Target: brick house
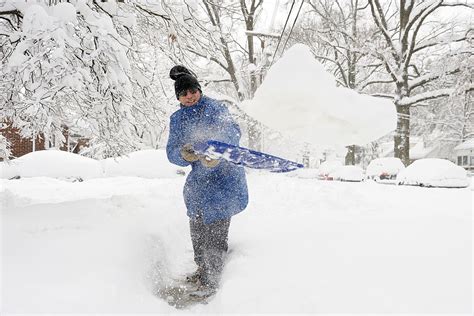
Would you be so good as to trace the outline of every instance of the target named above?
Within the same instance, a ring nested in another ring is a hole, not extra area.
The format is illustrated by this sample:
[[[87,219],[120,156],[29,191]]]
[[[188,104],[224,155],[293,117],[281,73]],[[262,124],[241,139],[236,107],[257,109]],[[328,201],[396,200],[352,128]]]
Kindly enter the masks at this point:
[[[10,144],[11,158],[17,158],[34,151],[44,150],[52,147],[56,147],[57,144],[51,143],[51,141],[46,142],[44,137],[41,133],[35,137],[35,141],[33,144],[33,137],[27,138],[21,136],[19,129],[13,127],[8,123],[4,123],[0,128],[0,133],[7,139]],[[74,153],[79,153],[80,150],[88,145],[88,139],[83,138],[78,135],[70,135],[68,127],[64,126],[63,134],[66,140],[66,142],[59,147],[60,150],[67,151]]]
[[[45,143],[44,138],[40,135],[36,136],[34,144],[32,138],[25,138],[21,136],[20,131],[16,128],[12,127],[11,124],[5,123],[0,128],[0,133],[7,139],[10,144],[10,149],[12,157],[20,157],[24,155],[33,151],[45,149]]]

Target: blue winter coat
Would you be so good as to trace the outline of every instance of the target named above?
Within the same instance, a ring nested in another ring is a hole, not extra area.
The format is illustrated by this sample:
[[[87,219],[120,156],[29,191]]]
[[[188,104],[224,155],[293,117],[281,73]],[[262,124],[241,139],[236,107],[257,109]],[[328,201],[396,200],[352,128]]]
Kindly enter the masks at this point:
[[[202,213],[204,223],[208,224],[220,219],[227,219],[245,209],[248,203],[248,193],[245,173],[243,167],[237,166],[223,160],[214,168],[209,168],[202,165],[200,161],[190,163],[183,159],[180,153],[181,148],[186,144],[210,140],[215,140],[239,146],[240,128],[234,121],[225,105],[218,101],[202,95],[198,103],[189,107],[181,106],[179,110],[172,114],[170,120],[170,130],[167,148],[168,161],[180,166],[192,165],[192,170],[188,176],[183,191],[188,217],[193,218]]]

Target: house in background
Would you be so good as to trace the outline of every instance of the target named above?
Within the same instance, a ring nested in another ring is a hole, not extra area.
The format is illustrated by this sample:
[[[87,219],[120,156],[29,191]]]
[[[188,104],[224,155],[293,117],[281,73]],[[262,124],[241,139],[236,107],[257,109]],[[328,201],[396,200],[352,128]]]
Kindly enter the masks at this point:
[[[33,137],[28,138],[22,136],[19,129],[13,127],[8,123],[3,123],[0,127],[0,132],[7,140],[10,144],[10,149],[12,158],[20,157],[28,153],[39,150],[45,150],[45,141],[43,135],[37,135],[33,143]]]
[[[0,127],[0,132],[7,140],[10,144],[11,158],[18,158],[31,152],[53,148],[74,153],[79,153],[82,148],[87,147],[88,139],[84,138],[80,135],[70,133],[68,127],[64,126],[63,134],[66,141],[64,144],[60,143],[54,139],[47,140],[42,133],[31,137],[23,137],[20,132],[20,130],[14,127],[9,123],[3,123]],[[33,142],[33,138],[36,140]]]
[[[426,158],[434,158],[445,159],[456,163],[456,156],[454,152],[454,148],[458,145],[450,141],[438,141],[434,143],[429,143],[421,137],[415,137],[410,137],[410,158],[411,162],[419,159]],[[394,157],[393,141],[390,142],[382,143],[380,147],[381,149],[381,153],[380,157]]]
[[[445,159],[455,163],[456,161],[456,157],[454,153],[454,149],[457,144],[451,141],[439,141],[428,146],[427,143],[421,139],[418,140],[410,150],[410,157],[412,161],[424,158],[432,158]]]
[[[465,141],[454,148],[454,153],[456,157],[456,164],[464,168],[469,171],[473,171],[474,169],[474,138]]]

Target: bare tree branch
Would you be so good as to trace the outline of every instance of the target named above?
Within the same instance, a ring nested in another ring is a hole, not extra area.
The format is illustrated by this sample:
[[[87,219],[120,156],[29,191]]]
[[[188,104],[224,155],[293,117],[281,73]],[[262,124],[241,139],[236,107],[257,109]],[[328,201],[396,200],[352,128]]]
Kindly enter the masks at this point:
[[[459,0],[461,1],[444,1],[442,5],[442,6],[447,7],[452,7],[461,6],[466,7],[472,9],[474,9],[474,3],[471,2],[473,1],[463,0],[465,1]]]
[[[441,72],[443,73],[431,74],[429,73],[420,77],[417,78],[410,81],[409,87],[409,91],[411,91],[418,87],[422,86],[430,82],[440,78],[442,76],[455,74],[461,71],[461,67],[460,69],[459,67],[448,71]]]
[[[371,96],[383,98],[394,100],[395,98],[395,96],[391,94],[379,93],[374,93],[372,94],[371,95]]]
[[[437,36],[434,36],[432,40],[428,43],[422,44],[424,45],[419,45],[415,48],[414,48],[412,52],[413,54],[425,49],[431,47],[438,45],[442,42]],[[473,38],[474,34],[474,29],[469,29],[464,36],[449,40],[449,42],[460,42]]]
[[[172,19],[168,16],[167,16],[160,14],[157,13],[143,7],[137,3],[135,3],[135,6],[139,9],[148,14],[159,17],[165,20],[165,21],[169,21]]]
[[[393,80],[373,80],[375,81],[370,81],[366,83],[358,89],[363,90],[369,86],[375,84],[388,84],[393,83]]]
[[[441,89],[433,91],[430,91],[418,94],[412,97],[402,99],[399,103],[399,105],[404,106],[410,106],[424,101],[436,99],[443,97],[451,96],[455,91],[455,89],[453,88],[448,88],[444,89]],[[474,84],[471,83],[465,87],[464,92],[469,92],[474,91]]]
[[[370,5],[371,9],[371,12],[375,22],[381,31],[385,39],[387,44],[390,48],[392,53],[392,55],[398,63],[399,57],[396,50],[394,46],[390,35],[388,31],[387,24],[383,11],[380,4],[379,0],[369,0]]]
[[[444,1],[443,0],[439,0],[439,2],[434,5],[430,8],[423,10],[423,14],[420,17],[418,23],[415,28],[415,29],[412,34],[410,44],[406,53],[405,52],[404,66],[405,70],[407,68],[413,55],[413,51],[415,47],[416,43],[416,38],[420,29],[423,24],[424,20],[432,13],[437,9],[440,7],[440,2]]]

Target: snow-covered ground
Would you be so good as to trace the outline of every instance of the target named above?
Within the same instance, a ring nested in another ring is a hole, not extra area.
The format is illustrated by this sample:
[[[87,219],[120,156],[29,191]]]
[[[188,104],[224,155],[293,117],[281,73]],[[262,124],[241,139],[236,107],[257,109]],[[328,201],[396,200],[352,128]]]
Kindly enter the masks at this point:
[[[152,294],[154,283],[181,276],[194,270],[187,218],[181,194],[185,177],[150,179],[134,177],[94,178],[79,183],[43,177],[0,180],[2,256],[2,313],[196,313],[416,313],[472,313],[472,219],[473,188],[449,189],[381,185],[373,182],[347,183],[292,177],[288,175],[251,172],[249,176],[250,203],[247,210],[233,218],[230,234],[230,256],[224,272],[220,291],[208,305],[200,305],[186,311],[178,311]]]

